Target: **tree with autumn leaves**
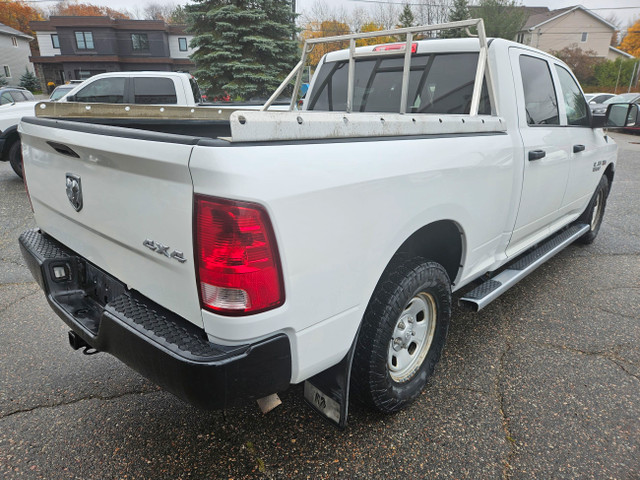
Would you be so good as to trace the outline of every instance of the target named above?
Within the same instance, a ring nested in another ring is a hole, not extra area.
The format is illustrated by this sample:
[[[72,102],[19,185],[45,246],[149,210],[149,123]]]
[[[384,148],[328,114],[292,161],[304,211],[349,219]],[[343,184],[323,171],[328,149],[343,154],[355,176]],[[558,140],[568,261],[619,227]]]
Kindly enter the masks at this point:
[[[638,20],[628,29],[626,34],[618,48],[636,57],[640,57],[640,20]]]
[[[59,2],[50,9],[50,16],[108,16],[114,19],[131,19],[130,15],[127,13],[107,7],[94,5],[87,3],[79,3]]]
[[[6,1],[4,0],[1,3],[2,7],[0,9],[0,23],[31,36],[36,36],[29,26],[29,22],[34,21],[44,20],[43,13],[29,4],[21,1],[11,0]]]

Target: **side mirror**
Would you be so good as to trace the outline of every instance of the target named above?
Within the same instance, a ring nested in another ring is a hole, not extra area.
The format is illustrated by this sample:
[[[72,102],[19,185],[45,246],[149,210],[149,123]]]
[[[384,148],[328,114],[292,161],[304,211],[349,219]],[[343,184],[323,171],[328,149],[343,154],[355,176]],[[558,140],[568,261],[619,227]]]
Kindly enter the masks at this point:
[[[67,95],[66,97],[66,101],[71,102],[76,102],[76,96],[74,95]]]
[[[640,109],[638,104],[611,104],[608,108],[605,117],[605,127],[614,128],[635,127],[640,125]]]

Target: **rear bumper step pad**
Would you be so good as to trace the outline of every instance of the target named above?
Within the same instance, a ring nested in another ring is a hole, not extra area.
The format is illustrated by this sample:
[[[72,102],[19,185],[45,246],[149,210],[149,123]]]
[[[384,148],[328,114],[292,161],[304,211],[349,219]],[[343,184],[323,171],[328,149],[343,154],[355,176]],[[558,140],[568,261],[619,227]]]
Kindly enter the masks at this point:
[[[36,230],[30,230],[20,235],[20,244],[23,255],[34,277],[45,293],[50,306],[74,332],[93,348],[113,355],[135,370],[180,398],[201,408],[210,409],[224,408],[239,399],[259,398],[288,388],[291,376],[291,358],[289,341],[286,335],[281,334],[254,344],[235,346],[217,345],[209,342],[203,330],[160,306],[136,292],[128,290],[124,284],[65,247],[54,239]]]

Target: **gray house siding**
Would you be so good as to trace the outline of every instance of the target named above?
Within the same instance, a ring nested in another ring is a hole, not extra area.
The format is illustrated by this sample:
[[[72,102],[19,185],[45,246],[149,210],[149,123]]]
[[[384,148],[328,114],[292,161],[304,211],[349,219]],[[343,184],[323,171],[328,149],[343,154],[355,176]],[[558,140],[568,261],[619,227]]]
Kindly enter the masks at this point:
[[[30,53],[29,40],[24,36],[20,36],[5,32],[3,30],[9,28],[3,25],[0,31],[0,75],[5,76],[5,67],[8,68],[10,75],[7,79],[9,86],[18,86],[20,82],[20,77],[24,74],[26,69],[33,73],[34,71],[34,66],[29,60]],[[15,39],[17,46],[15,45],[12,39]]]

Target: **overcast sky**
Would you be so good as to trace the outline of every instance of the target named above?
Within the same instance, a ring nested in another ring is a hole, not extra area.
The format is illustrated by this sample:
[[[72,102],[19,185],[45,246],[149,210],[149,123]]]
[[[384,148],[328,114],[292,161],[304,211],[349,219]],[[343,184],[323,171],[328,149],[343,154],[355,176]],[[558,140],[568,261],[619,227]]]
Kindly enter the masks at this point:
[[[587,8],[591,9],[600,16],[607,18],[612,14],[616,16],[624,28],[630,22],[640,17],[640,0],[523,0],[522,3],[527,6],[544,6],[554,9],[580,4]],[[143,8],[145,4],[150,1],[154,3],[185,4],[186,0],[139,0],[135,1],[129,0],[79,0],[84,2],[119,9]],[[360,7],[374,7],[380,3],[395,3],[402,5],[407,0],[323,0],[328,6],[337,7],[343,6],[348,9]],[[298,13],[309,9],[317,0],[297,0],[297,9]],[[44,6],[56,3],[36,0],[35,2]],[[417,0],[408,0],[408,4],[417,3]]]

